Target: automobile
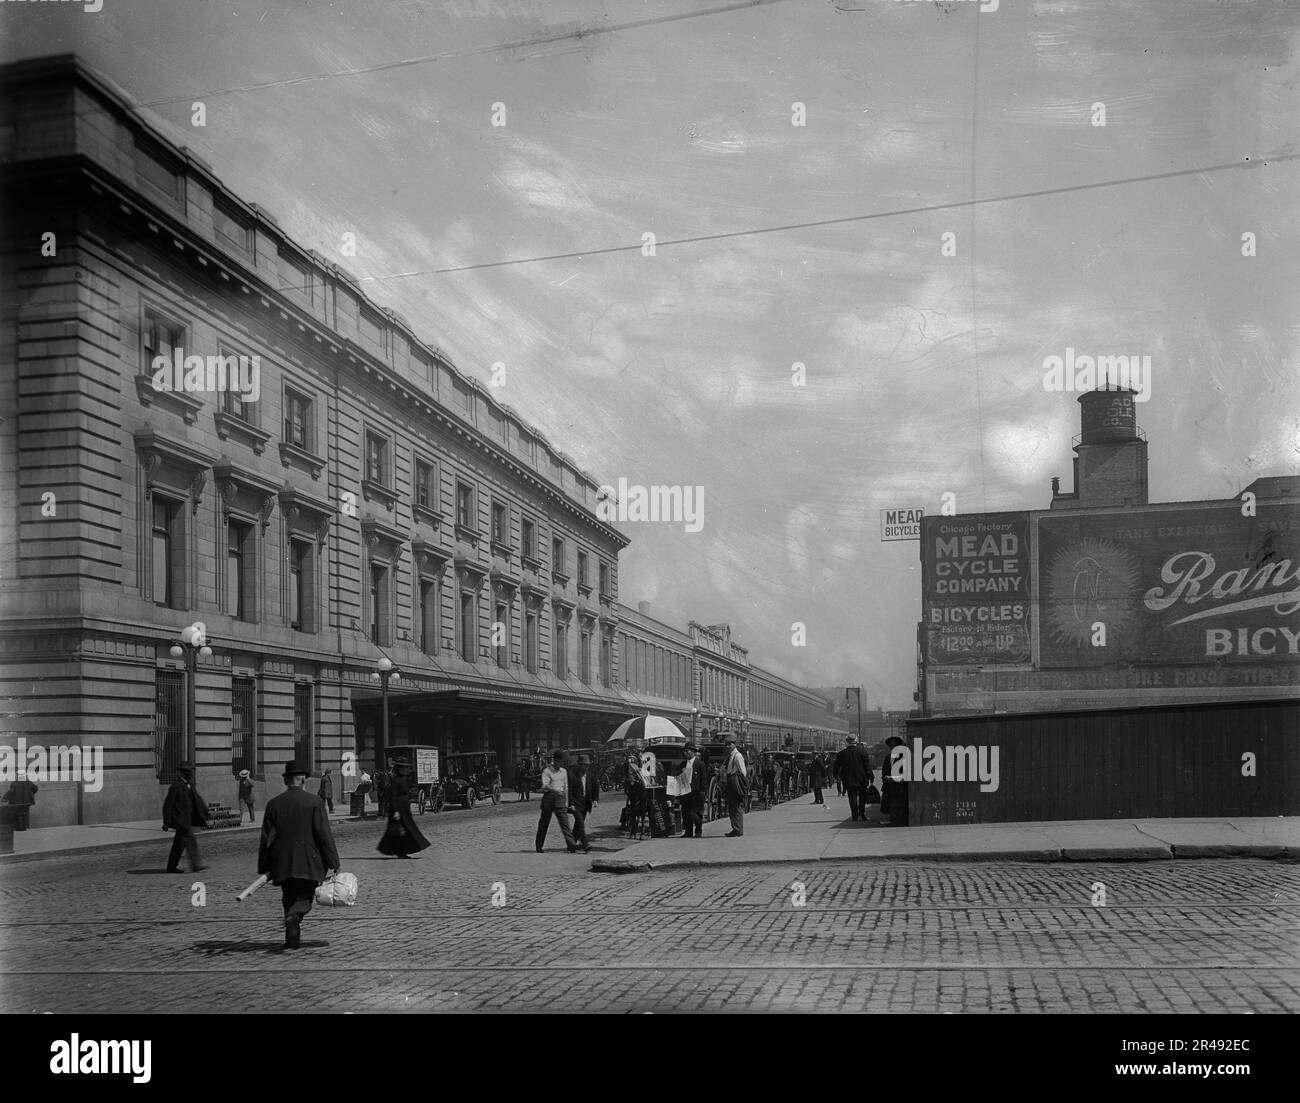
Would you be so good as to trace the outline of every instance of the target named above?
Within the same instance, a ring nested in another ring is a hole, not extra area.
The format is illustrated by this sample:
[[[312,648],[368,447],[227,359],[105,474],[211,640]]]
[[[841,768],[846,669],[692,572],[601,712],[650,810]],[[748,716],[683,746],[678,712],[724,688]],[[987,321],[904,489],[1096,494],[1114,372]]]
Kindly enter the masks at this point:
[[[443,786],[445,801],[449,803],[459,803],[467,809],[472,809],[477,801],[489,797],[495,805],[501,801],[501,772],[495,751],[447,754]]]

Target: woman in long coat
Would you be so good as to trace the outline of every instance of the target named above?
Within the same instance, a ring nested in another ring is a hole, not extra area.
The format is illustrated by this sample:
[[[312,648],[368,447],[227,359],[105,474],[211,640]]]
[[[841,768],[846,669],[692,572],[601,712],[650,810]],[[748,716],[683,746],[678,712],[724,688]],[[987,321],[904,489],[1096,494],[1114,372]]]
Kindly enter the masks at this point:
[[[407,767],[401,767],[398,772],[389,791],[389,810],[387,820],[387,828],[377,847],[380,852],[386,855],[406,859],[431,845],[419,830],[410,814],[409,808],[411,787]]]

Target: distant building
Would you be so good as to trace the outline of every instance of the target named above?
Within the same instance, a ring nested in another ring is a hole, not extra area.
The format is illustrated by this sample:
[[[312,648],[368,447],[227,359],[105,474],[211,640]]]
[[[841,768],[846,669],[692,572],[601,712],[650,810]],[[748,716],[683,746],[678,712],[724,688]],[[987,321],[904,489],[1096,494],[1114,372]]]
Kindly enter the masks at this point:
[[[831,745],[845,729],[843,718],[827,715],[821,696],[750,663],[749,652],[732,640],[730,626],[691,623],[685,633],[650,617],[648,603],[641,602],[636,611],[621,605],[617,645],[623,660],[623,692],[644,709],[671,715],[700,740],[724,734],[745,734],[755,746],[777,748],[791,737],[796,744]]]
[[[1300,602],[1296,585],[1300,562],[1300,477],[1260,477],[1233,499],[1149,504],[1146,439],[1137,425],[1134,391],[1103,389],[1079,395],[1082,431],[1075,444],[1075,490],[1062,494],[1056,478],[1049,510],[923,518],[921,533],[923,619],[918,628],[918,698],[922,715],[1030,711],[1294,697],[1300,687]]]

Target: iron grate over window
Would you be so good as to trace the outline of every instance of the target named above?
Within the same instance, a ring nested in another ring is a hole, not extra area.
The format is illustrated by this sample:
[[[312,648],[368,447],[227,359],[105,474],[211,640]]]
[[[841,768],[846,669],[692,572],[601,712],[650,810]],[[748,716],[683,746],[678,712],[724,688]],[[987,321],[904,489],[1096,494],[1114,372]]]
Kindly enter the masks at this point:
[[[313,759],[312,684],[299,682],[294,685],[294,761],[305,765],[313,770],[315,766]]]
[[[185,708],[184,675],[174,671],[157,671],[156,676],[155,738],[155,769],[160,781],[170,784],[177,776],[176,768],[184,758],[184,712]]]
[[[256,703],[255,686],[253,679],[235,678],[232,682],[231,715],[232,769],[237,775],[240,770],[248,769],[253,777],[260,777],[257,760],[255,730]]]

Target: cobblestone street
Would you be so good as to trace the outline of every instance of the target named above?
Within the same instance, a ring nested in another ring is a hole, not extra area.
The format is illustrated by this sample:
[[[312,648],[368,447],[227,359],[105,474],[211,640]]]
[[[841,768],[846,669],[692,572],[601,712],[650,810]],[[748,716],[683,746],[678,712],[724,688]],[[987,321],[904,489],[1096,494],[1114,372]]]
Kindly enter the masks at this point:
[[[621,875],[593,874],[589,858],[565,854],[555,826],[545,855],[531,849],[538,803],[506,803],[420,819],[434,846],[415,861],[399,863],[376,855],[377,824],[345,822],[336,831],[344,866],[359,876],[361,896],[353,909],[314,909],[299,953],[282,952],[277,890],[267,887],[241,905],[233,895],[255,877],[255,832],[203,838],[207,869],[199,876],[162,874],[169,836],[159,832],[158,849],[142,847],[16,864],[0,870],[2,1010],[9,1012],[190,1011],[197,991],[211,1011],[518,1011],[522,1010],[679,1011],[1089,1011],[1093,1012],[1300,1011],[1300,870],[1291,864],[1248,860],[1088,864],[820,863]],[[593,818],[594,856],[630,845],[613,831],[622,796],[612,793]],[[551,984],[546,970],[582,966],[588,971],[585,987]],[[206,906],[191,904],[192,884],[203,881]],[[1097,881],[1105,886],[1106,905],[1091,904]],[[807,902],[799,906],[794,881],[803,884]]]

